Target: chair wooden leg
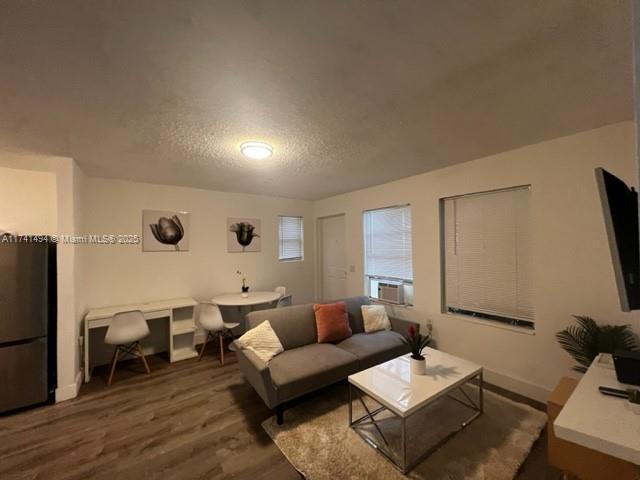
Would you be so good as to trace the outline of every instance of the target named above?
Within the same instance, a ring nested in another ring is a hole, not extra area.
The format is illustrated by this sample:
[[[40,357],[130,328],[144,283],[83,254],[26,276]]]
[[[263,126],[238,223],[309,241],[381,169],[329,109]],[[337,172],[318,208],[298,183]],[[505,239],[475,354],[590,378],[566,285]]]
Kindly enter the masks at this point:
[[[224,365],[224,345],[223,336],[222,332],[219,332],[218,334],[220,350],[220,359],[221,365]]]
[[[117,361],[118,361],[119,351],[119,346],[116,346],[114,352],[111,365],[110,373],[107,384],[109,387],[112,383],[112,381],[116,367]]]
[[[205,350],[205,348],[209,339],[210,333],[211,332],[207,331],[203,345],[202,345],[198,360],[199,361],[201,360]]]
[[[138,343],[137,341],[137,348],[140,356],[144,364],[147,374],[151,374],[150,369],[146,360],[142,346],[139,341]]]

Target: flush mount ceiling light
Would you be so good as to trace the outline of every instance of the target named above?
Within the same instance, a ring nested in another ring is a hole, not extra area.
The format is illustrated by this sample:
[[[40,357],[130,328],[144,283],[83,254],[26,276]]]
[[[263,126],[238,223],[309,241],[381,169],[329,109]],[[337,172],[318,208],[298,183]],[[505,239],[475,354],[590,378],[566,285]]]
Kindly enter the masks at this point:
[[[243,155],[249,158],[258,160],[262,160],[267,158],[271,156],[273,152],[273,147],[265,143],[259,142],[245,142],[240,145],[240,149]]]

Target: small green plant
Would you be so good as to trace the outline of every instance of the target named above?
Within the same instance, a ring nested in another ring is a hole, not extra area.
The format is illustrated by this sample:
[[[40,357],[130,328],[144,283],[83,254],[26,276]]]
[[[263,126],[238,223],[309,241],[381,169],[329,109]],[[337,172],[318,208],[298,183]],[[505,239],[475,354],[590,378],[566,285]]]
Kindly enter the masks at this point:
[[[419,333],[414,325],[410,325],[408,328],[407,333],[403,338],[404,343],[410,347],[411,351],[411,355],[413,359],[420,360],[424,360],[424,356],[422,354],[423,349],[428,345],[431,340],[431,335],[423,335]]]
[[[631,388],[627,390],[629,402],[640,405],[640,390]]]
[[[613,353],[617,350],[627,350],[634,351],[638,348],[635,336],[629,325],[598,325],[591,317],[573,315],[578,324],[571,326],[555,334],[561,347],[579,364],[573,367],[576,371],[585,372],[599,353]]]

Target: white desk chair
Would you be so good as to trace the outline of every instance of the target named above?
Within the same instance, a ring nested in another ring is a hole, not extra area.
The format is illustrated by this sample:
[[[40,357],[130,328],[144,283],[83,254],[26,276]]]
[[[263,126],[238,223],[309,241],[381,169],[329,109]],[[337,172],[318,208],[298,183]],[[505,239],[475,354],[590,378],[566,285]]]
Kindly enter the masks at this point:
[[[113,317],[105,335],[105,343],[115,346],[108,382],[109,387],[111,385],[118,360],[122,351],[123,357],[129,354],[142,358],[147,374],[150,374],[150,370],[146,360],[140,340],[145,337],[150,333],[147,323],[141,311],[135,310],[116,313]]]
[[[204,301],[201,305],[198,323],[207,333],[205,340],[200,350],[199,360],[201,360],[208,341],[217,337],[219,341],[220,355],[220,359],[221,365],[224,365],[224,345],[223,341],[224,337],[234,338],[230,330],[239,326],[239,323],[230,323],[224,322],[220,309],[216,304]]]
[[[279,298],[273,302],[271,304],[269,308],[276,308],[280,306],[280,300],[286,296],[286,287],[284,286],[277,286],[274,290],[275,292],[279,294]],[[289,305],[291,304],[290,302]]]
[[[292,295],[284,295],[279,298],[276,304],[276,308],[286,307],[287,306],[291,306],[292,304]]]

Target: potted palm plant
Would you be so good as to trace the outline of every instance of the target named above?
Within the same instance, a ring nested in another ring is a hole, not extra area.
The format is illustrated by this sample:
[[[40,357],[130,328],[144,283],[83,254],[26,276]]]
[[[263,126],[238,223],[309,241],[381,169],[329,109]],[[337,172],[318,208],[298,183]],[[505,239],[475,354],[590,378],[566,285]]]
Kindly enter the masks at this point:
[[[431,335],[421,335],[413,324],[408,327],[407,333],[403,338],[404,343],[408,345],[411,351],[411,355],[410,359],[411,365],[411,373],[418,375],[425,375],[426,371],[426,363],[425,358],[421,353],[431,340]]]
[[[574,370],[584,373],[599,353],[613,353],[617,350],[625,350],[634,351],[638,348],[634,333],[629,325],[599,325],[588,316],[574,316],[578,324],[571,326],[555,334],[560,345],[579,365],[573,366]]]

